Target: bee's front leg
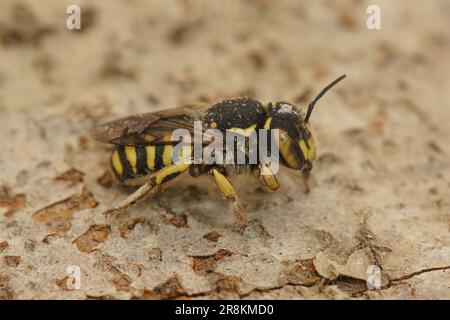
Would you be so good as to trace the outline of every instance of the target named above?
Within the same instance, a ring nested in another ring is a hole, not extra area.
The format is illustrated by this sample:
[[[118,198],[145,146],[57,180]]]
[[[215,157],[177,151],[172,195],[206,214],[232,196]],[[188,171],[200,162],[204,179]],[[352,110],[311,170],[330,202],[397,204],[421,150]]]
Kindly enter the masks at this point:
[[[304,186],[304,193],[306,194],[310,192],[309,179],[310,175],[310,171],[308,170],[304,171],[302,171],[302,178]]]
[[[111,208],[104,212],[105,216],[108,216],[108,214],[118,211],[124,210],[130,207],[143,200],[149,196],[156,193],[162,186],[170,180],[178,176],[189,168],[192,164],[186,164],[182,163],[180,164],[174,164],[167,166],[160,170],[150,175],[148,181],[144,184],[137,190],[117,205],[115,207]]]
[[[261,163],[260,168],[260,172],[264,182],[267,187],[274,191],[278,190],[280,186],[276,177],[272,170],[266,165]]]
[[[238,226],[240,228],[244,227],[247,223],[247,217],[245,212],[240,203],[236,192],[233,186],[226,176],[221,173],[216,169],[212,169],[211,172],[219,189],[229,203],[229,207],[235,218]]]

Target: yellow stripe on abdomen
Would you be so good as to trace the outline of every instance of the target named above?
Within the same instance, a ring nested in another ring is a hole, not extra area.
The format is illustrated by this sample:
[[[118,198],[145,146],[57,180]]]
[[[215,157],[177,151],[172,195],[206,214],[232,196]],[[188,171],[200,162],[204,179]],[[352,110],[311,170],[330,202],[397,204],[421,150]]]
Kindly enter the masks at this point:
[[[156,153],[155,146],[146,146],[147,161],[147,165],[149,170],[155,170],[155,165]]]
[[[173,146],[171,145],[165,145],[162,159],[163,157],[163,162],[164,166],[168,166],[168,165],[172,164],[172,158]]]
[[[133,146],[125,146],[125,154],[126,158],[128,161],[134,174],[138,173],[137,172],[137,161],[136,148]]]
[[[117,150],[114,150],[112,154],[111,163],[112,161],[112,166],[114,170],[119,176],[123,175],[123,168],[122,163],[121,163],[119,154]]]

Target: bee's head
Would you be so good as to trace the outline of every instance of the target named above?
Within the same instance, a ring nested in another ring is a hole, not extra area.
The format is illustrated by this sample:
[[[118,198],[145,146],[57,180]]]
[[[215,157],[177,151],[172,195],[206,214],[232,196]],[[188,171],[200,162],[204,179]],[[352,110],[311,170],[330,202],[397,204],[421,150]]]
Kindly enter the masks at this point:
[[[265,125],[265,129],[279,129],[279,145],[280,163],[292,169],[299,170],[312,170],[312,162],[315,158],[316,154],[316,143],[309,121],[316,102],[333,86],[346,76],[343,75],[324,88],[309,105],[306,114],[305,114],[294,105],[284,102],[269,103],[268,108],[268,119]]]

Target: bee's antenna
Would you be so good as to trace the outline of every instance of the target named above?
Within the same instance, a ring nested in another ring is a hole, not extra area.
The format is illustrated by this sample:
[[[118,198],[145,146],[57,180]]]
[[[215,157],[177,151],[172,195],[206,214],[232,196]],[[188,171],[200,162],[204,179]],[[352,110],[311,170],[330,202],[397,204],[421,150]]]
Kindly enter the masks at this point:
[[[304,122],[307,123],[309,119],[314,108],[316,102],[330,89],[340,81],[346,77],[346,75],[343,75],[341,76],[332,82],[321,91],[316,97],[308,106],[307,112],[305,117]]]

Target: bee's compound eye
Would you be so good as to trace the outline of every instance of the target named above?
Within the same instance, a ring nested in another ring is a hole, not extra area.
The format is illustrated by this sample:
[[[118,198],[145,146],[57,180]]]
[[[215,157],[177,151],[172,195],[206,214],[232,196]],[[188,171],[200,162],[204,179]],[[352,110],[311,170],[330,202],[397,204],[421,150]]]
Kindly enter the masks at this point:
[[[311,162],[315,159],[316,155],[316,143],[313,135],[311,132],[309,127],[308,126],[307,130],[302,130],[302,136],[299,141],[300,150],[301,149],[305,159]]]

